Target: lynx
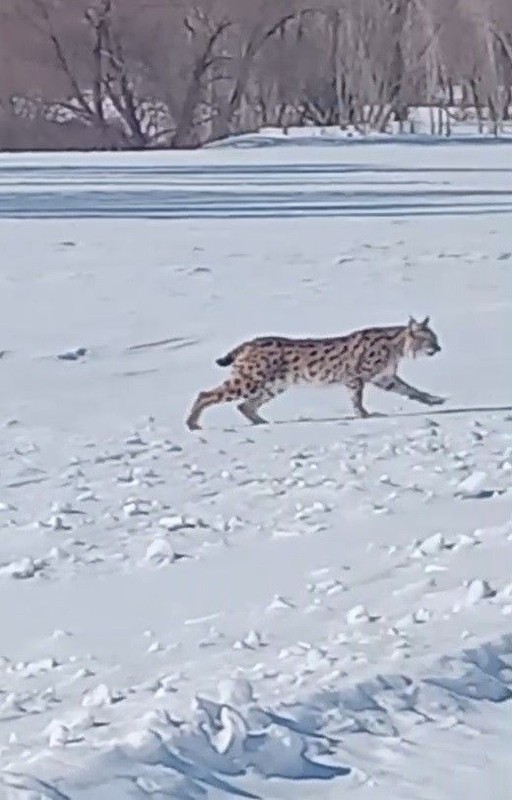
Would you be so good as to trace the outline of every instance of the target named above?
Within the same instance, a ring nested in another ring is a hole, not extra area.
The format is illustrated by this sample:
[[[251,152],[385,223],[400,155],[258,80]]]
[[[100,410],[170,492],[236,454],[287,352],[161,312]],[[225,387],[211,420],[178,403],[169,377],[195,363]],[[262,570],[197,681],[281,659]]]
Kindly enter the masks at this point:
[[[260,337],[241,343],[216,362],[220,367],[232,366],[232,375],[217,388],[199,392],[186,421],[190,430],[198,429],[200,417],[206,408],[218,404],[239,400],[238,409],[252,424],[261,424],[267,421],[258,414],[260,407],[295,384],[309,383],[317,385],[342,384],[348,389],[355,413],[360,417],[371,416],[363,405],[363,390],[366,383],[370,383],[386,391],[393,392],[430,406],[443,404],[444,398],[429,394],[408,384],[397,375],[397,368],[402,358],[423,355],[432,356],[441,351],[437,336],[429,326],[429,316],[420,323],[411,317],[406,325],[390,327],[376,327],[358,330],[339,337],[302,339],[277,336]]]

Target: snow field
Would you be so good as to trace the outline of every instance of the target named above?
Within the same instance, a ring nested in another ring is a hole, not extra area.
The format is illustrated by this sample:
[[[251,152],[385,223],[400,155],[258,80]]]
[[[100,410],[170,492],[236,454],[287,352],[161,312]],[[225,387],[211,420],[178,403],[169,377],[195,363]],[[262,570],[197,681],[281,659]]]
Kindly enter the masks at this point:
[[[2,268],[0,274],[3,391],[0,446],[0,795],[8,799],[141,800],[151,798],[401,798],[506,797],[511,780],[512,596],[512,413],[509,353],[512,299],[508,147],[479,144],[432,147],[330,144],[297,148],[220,148],[190,155],[17,156],[0,158]],[[299,389],[276,400],[265,411],[277,424],[252,429],[232,406],[204,413],[204,430],[193,437],[182,424],[194,393],[223,379],[213,360],[239,340],[260,333],[328,335],[369,324],[406,322],[408,314],[430,314],[444,350],[438,357],[403,364],[405,379],[449,400],[434,412],[376,390],[368,391],[368,406],[390,416],[354,422],[344,390]]]

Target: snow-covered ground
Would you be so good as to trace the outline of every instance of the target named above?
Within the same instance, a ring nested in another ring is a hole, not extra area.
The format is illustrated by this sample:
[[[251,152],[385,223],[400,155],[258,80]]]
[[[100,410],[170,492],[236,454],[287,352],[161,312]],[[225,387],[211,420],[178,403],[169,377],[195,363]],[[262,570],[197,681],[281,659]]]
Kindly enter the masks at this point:
[[[512,784],[512,372],[512,146],[504,144],[333,144],[260,148],[216,147],[192,154],[6,156],[0,157],[0,368],[2,376],[0,463],[0,799],[147,800],[246,797],[423,800],[509,800]],[[401,374],[416,385],[449,398],[445,407],[434,411],[371,389],[367,405],[390,416],[353,422],[343,389],[295,389],[264,409],[277,424],[250,428],[232,406],[208,411],[200,434],[191,435],[182,423],[196,392],[226,377],[213,361],[235,343],[254,334],[329,335],[366,325],[404,323],[409,314],[430,315],[444,350],[437,358],[406,363]]]

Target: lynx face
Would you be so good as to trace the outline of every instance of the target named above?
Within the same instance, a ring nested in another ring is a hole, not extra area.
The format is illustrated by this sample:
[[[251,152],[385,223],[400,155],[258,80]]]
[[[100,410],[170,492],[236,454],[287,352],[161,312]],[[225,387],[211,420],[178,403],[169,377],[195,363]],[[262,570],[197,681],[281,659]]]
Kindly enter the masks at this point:
[[[441,351],[437,336],[429,326],[430,319],[428,316],[421,322],[417,322],[414,318],[410,318],[407,326],[408,342],[408,349],[414,357],[424,355],[430,357]]]

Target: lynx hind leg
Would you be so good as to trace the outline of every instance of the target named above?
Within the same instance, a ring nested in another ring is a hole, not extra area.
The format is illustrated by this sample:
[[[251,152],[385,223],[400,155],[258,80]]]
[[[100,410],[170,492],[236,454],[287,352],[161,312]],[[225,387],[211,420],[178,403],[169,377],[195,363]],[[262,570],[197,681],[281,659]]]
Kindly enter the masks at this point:
[[[256,398],[245,400],[237,406],[238,410],[251,422],[256,425],[262,424],[266,424],[267,420],[262,417],[258,414],[258,410],[262,403]]]
[[[278,395],[283,393],[288,388],[285,379],[271,381],[262,386],[255,394],[243,395],[246,399],[238,406],[238,410],[248,419],[254,424],[266,424],[267,420],[260,416],[258,412],[262,405],[266,404]]]
[[[231,402],[244,396],[245,394],[242,378],[229,378],[221,385],[213,389],[199,392],[194,402],[190,412],[186,420],[187,427],[191,430],[196,430],[200,428],[200,418],[205,409],[211,406]]]

